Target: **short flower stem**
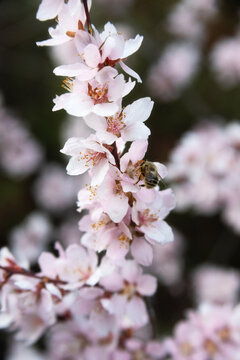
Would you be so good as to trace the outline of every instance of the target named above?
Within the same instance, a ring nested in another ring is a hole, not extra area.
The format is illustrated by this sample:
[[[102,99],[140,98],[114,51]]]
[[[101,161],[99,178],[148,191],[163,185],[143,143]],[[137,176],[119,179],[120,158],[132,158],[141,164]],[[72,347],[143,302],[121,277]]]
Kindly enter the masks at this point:
[[[114,142],[112,146],[113,146],[112,153],[113,157],[114,157],[117,168],[120,170],[120,161],[117,150],[116,142]]]
[[[83,2],[85,12],[86,16],[87,25],[88,29],[88,31],[91,35],[93,34],[93,30],[92,28],[90,16],[88,7],[87,2],[87,0],[82,0]]]
[[[44,282],[50,282],[54,284],[62,284],[62,285],[66,284],[66,282],[61,280],[52,279],[45,276],[43,276],[37,275],[29,271],[22,268],[17,268],[15,269],[11,267],[8,267],[0,266],[0,269],[5,271],[9,274],[8,275],[7,279],[11,277],[13,275],[20,275],[35,278],[40,280]]]

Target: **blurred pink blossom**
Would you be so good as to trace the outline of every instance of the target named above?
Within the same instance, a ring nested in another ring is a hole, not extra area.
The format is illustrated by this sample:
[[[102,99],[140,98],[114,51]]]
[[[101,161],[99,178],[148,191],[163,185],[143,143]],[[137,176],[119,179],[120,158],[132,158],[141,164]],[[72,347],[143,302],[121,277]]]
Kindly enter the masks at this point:
[[[202,265],[194,271],[193,277],[192,281],[195,294],[196,301],[200,304],[204,302],[219,304],[235,304],[238,298],[240,286],[240,274],[235,270],[227,269],[212,265]]]
[[[170,358],[176,360],[201,360],[212,359],[224,360],[228,359],[235,360],[239,360],[240,350],[240,340],[239,336],[240,326],[240,310],[239,305],[235,308],[224,306],[202,305],[198,311],[190,311],[187,315],[187,320],[179,322],[175,327],[173,338],[166,339],[165,345]]]
[[[201,41],[204,37],[206,30],[206,26],[207,22],[213,18],[218,12],[218,0],[181,0],[174,5],[167,19],[167,30],[175,35],[196,41]]]
[[[174,237],[174,242],[170,242],[163,245],[157,244],[153,244],[153,260],[151,266],[146,269],[157,277],[160,282],[168,286],[172,286],[180,281],[182,277],[183,269],[183,255],[184,245],[182,235],[177,231],[173,229]]]
[[[189,43],[173,43],[166,48],[156,64],[154,64],[150,70],[147,81],[149,89],[154,96],[164,101],[170,101],[179,97],[181,93],[188,85],[196,73],[198,69],[200,58],[200,54],[197,48],[193,45]]]
[[[235,37],[223,39],[216,43],[210,55],[210,61],[212,69],[215,74],[218,81],[222,86],[222,87],[229,88],[236,85],[240,83],[240,32]]]
[[[221,125],[217,123],[202,123],[195,129],[186,133],[172,152],[168,169],[169,171],[169,177],[174,184],[174,188],[177,199],[177,210],[183,210],[191,207],[197,211],[206,214],[211,214],[221,209],[224,221],[228,223],[236,232],[239,232],[240,195],[239,175],[240,173],[240,155],[239,151],[240,137],[240,124],[236,121],[225,125]]]
[[[45,248],[48,242],[51,233],[52,227],[47,216],[40,212],[36,212],[30,214],[24,221],[24,222],[13,229],[10,234],[10,242],[12,251],[16,258],[23,261],[28,261],[33,264],[37,259],[40,254]]]
[[[22,122],[2,107],[0,107],[0,164],[9,176],[16,178],[22,178],[27,176],[34,172],[39,166],[43,157],[43,152],[40,146],[30,133],[24,126]]]
[[[34,185],[34,195],[37,202],[40,206],[52,212],[57,213],[63,211],[72,206],[77,193],[78,189],[81,184],[81,180],[74,178],[68,176],[63,168],[59,165],[52,163],[54,164],[47,164],[43,169]]]

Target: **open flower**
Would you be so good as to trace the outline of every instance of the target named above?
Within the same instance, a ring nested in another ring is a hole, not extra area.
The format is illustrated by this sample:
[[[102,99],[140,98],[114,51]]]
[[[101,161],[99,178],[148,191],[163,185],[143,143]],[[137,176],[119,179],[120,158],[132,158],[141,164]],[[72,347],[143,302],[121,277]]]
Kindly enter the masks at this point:
[[[55,105],[53,111],[64,109],[71,115],[78,116],[85,116],[93,112],[98,115],[105,116],[110,116],[115,114],[119,109],[121,99],[129,93],[134,87],[135,83],[130,80],[126,83],[122,74],[118,75],[117,70],[107,66],[97,73],[94,79],[87,81],[82,81],[77,76],[74,80],[70,79],[65,80],[66,89],[70,92],[56,97],[54,100]]]
[[[66,3],[64,0],[42,0],[42,1],[38,9],[37,15],[36,16],[38,20],[43,21],[55,18],[58,16],[64,7]],[[68,7],[70,10],[73,14],[73,10],[79,5],[79,0],[69,0],[68,3]]]
[[[94,135],[90,135],[87,139],[81,138],[70,138],[66,143],[64,147],[61,151],[62,153],[72,156],[67,166],[67,171],[69,175],[78,175],[82,174],[88,170],[91,170],[91,174],[92,178],[91,185],[93,186],[101,184],[103,180],[109,169],[109,162],[115,164],[114,158],[110,151],[103,145],[100,143]]]
[[[108,291],[113,292],[112,296],[108,298],[103,298],[101,302],[104,308],[112,314],[115,314],[123,328],[136,327],[136,328],[142,326],[147,323],[148,317],[145,303],[142,298],[142,296],[150,296],[155,292],[157,284],[156,278],[150,275],[142,274],[142,269],[132,260],[126,260],[121,267],[117,268],[111,273],[100,280],[101,285]]]
[[[51,38],[45,41],[37,42],[37,45],[42,46],[50,46],[59,45],[67,42],[73,40],[77,31],[80,29],[84,29],[84,27],[86,20],[86,15],[84,9],[83,3],[78,0],[70,0],[66,4],[64,0],[46,0],[41,3],[38,12],[37,17],[41,20],[46,20],[57,16],[57,24],[56,28],[50,27],[49,32]]]
[[[93,113],[85,117],[85,121],[89,127],[93,129],[97,132],[99,139],[107,144],[111,144],[116,141],[120,136],[124,142],[138,140],[143,139],[147,139],[150,134],[150,130],[144,123],[149,117],[153,107],[153,102],[150,98],[142,98],[136,101],[119,111],[113,115],[108,117],[99,116]]]
[[[43,275],[66,282],[66,285],[61,285],[64,289],[68,289],[72,290],[85,284],[91,285],[95,285],[98,280],[97,261],[98,261],[97,256],[95,252],[90,250],[86,250],[81,246],[76,244],[72,244],[65,251],[58,245],[59,255],[61,255],[57,258],[50,253],[45,252],[41,254],[39,260],[39,264]]]
[[[142,188],[137,194],[137,200],[134,204],[132,210],[132,219],[135,223],[139,231],[143,233],[147,240],[159,243],[164,243],[168,242],[173,241],[173,235],[171,227],[163,220],[168,214],[175,206],[175,198],[171,190],[169,189],[160,192],[154,189],[148,189]]]
[[[79,57],[79,62],[67,65],[63,65],[55,68],[54,73],[61,76],[77,76],[83,80],[88,80],[94,77],[99,70],[106,66],[110,66],[114,67],[118,62],[126,73],[135,78],[140,82],[141,82],[139,75],[125,64],[124,60],[138,50],[141,45],[143,38],[142,36],[138,35],[133,39],[125,40],[122,34],[118,33],[114,25],[108,22],[104,27],[104,31],[100,34],[95,28],[94,35],[89,34],[79,30],[75,37],[74,41]]]

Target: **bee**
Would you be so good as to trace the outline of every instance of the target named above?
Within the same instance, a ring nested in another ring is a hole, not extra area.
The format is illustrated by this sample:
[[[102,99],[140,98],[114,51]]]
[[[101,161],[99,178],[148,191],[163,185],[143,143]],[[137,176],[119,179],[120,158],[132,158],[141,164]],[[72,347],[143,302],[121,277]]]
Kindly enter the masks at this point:
[[[153,163],[145,160],[144,162],[143,160],[140,166],[140,175],[138,181],[138,182],[143,179],[144,180],[144,184],[146,188],[151,189],[149,188],[153,188],[161,181],[164,185],[165,188],[166,186],[161,176],[159,174],[156,165]]]

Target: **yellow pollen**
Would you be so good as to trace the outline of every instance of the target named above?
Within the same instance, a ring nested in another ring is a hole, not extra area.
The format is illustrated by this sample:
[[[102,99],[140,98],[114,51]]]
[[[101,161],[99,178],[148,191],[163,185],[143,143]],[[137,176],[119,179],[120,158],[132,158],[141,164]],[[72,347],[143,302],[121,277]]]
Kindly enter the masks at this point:
[[[97,221],[97,222],[92,224],[91,226],[93,229],[95,231],[100,230],[98,229],[107,224],[107,221],[105,220],[99,220],[101,221]]]
[[[67,91],[72,92],[73,88],[73,79],[69,77],[67,77],[64,81],[63,79],[63,83],[62,87],[67,90]]]
[[[180,344],[180,350],[181,354],[185,356],[189,356],[193,354],[193,347],[187,342],[183,342],[185,343]]]
[[[212,339],[207,339],[204,344],[204,347],[205,349],[209,354],[210,355],[212,356],[216,354],[218,350],[216,343],[211,340]]]
[[[231,336],[231,334],[230,329],[226,326],[221,329],[217,331],[216,332],[220,339],[224,342],[226,342],[230,340]]]
[[[123,246],[127,249],[128,249],[128,247],[130,240],[123,232],[118,238],[118,239],[120,242],[120,248],[124,247]]]
[[[128,300],[129,300],[135,295],[136,291],[136,284],[134,284],[126,283],[124,289],[120,292],[124,295],[127,296]]]
[[[96,197],[97,193],[98,186],[96,185],[97,186],[86,185],[86,190],[90,193],[89,195],[89,199],[90,201],[94,199]]]

